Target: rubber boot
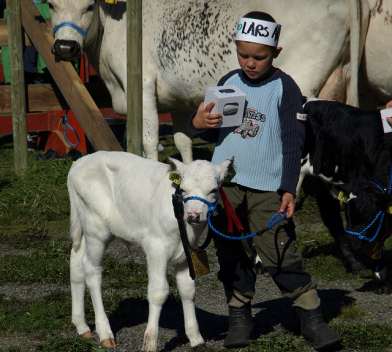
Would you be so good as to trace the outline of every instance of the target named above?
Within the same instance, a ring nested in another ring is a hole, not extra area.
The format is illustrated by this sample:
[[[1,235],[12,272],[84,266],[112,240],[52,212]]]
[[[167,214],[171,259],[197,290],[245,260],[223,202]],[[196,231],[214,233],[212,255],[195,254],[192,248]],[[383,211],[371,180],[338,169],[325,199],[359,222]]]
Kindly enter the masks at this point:
[[[323,350],[327,348],[332,346],[337,345],[340,339],[337,333],[331,328],[328,325],[325,321],[322,315],[321,308],[319,307],[315,309],[310,310],[306,310],[298,307],[295,308],[300,319],[301,329],[301,333],[305,339],[309,341],[312,346],[317,350]]]
[[[224,346],[227,348],[231,348],[244,347],[249,345],[250,341],[250,337],[253,327],[253,322],[251,312],[251,306],[249,302],[240,308],[234,307],[229,306],[229,327],[227,335],[224,341]]]

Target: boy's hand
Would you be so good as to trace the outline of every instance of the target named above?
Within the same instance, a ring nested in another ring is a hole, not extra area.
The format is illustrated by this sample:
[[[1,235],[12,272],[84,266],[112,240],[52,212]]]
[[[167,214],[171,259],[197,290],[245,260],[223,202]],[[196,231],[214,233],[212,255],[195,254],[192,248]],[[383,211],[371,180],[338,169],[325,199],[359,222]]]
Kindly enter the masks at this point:
[[[293,216],[295,209],[295,198],[293,194],[288,192],[284,192],[282,196],[280,208],[278,212],[287,213],[287,218],[291,218]]]
[[[214,104],[215,103],[211,102],[207,104],[201,103],[199,106],[196,114],[192,121],[194,127],[198,129],[216,128],[217,127],[221,124],[222,118],[223,117],[219,114],[215,113],[210,113],[214,106]]]

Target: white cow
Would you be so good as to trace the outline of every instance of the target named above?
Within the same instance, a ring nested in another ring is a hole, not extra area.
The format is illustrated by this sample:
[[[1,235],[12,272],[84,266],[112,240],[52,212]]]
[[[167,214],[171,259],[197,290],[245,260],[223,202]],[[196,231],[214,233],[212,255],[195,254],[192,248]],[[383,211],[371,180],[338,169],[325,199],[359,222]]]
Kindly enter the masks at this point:
[[[143,0],[143,138],[144,150],[147,157],[157,159],[158,131],[158,110],[170,110],[173,114],[176,126],[179,122],[188,123],[190,115],[202,99],[206,86],[215,84],[220,77],[238,66],[232,35],[235,24],[239,17],[252,10],[267,11],[283,25],[280,43],[284,49],[277,61],[277,65],[292,76],[298,83],[304,95],[317,96],[330,75],[337,69],[347,68],[349,43],[357,43],[351,47],[352,75],[355,84],[360,51],[358,39],[348,40],[350,34],[358,36],[358,31],[350,30],[351,22],[358,24],[358,1],[334,0],[325,1],[303,0],[288,1],[278,0],[219,0],[211,1]],[[69,58],[76,55],[83,48],[86,31],[96,39],[98,32],[94,23],[94,7],[103,31],[98,53],[90,56],[99,58],[99,71],[111,94],[114,109],[123,114],[126,110],[126,34],[125,1],[118,1],[117,5],[108,5],[102,0],[48,0],[52,10],[52,21],[55,31],[55,56]],[[182,132],[174,134],[175,143],[186,163],[192,160],[191,140]],[[328,88],[323,94],[332,95],[335,88]],[[355,104],[356,93],[354,88],[351,101]]]
[[[102,275],[102,258],[107,243],[113,236],[138,243],[143,249],[147,258],[149,315],[143,346],[143,351],[157,351],[158,323],[162,306],[168,296],[169,290],[166,274],[168,263],[174,264],[178,290],[181,297],[184,312],[185,330],[192,347],[204,343],[196,320],[194,303],[195,287],[194,282],[190,277],[178,228],[172,205],[172,195],[175,190],[169,177],[170,169],[169,165],[139,157],[125,152],[105,152],[101,151],[84,157],[73,164],[68,176],[68,187],[71,206],[71,236],[73,243],[71,254],[70,269],[72,300],[72,321],[80,335],[90,338],[91,332],[85,320],[84,305],[84,293],[86,283],[91,294],[95,315],[95,326],[101,342],[106,347],[115,347],[114,337],[103,305],[101,289]],[[190,245],[194,247],[206,224],[208,204],[216,202],[217,190],[227,171],[230,161],[226,161],[217,166],[207,161],[198,160],[186,165],[173,159],[172,160],[182,180],[180,185],[184,199],[184,216]],[[191,196],[201,197],[207,204],[197,199],[187,200]]]
[[[368,0],[368,8],[365,8],[365,13],[368,17],[368,27],[364,26],[363,31],[366,38],[363,60],[363,80],[365,81],[364,88],[365,92],[363,94],[369,94],[369,87],[373,96],[378,100],[379,104],[383,104],[392,98],[392,70],[391,66],[392,58],[392,43],[390,39],[392,32],[392,0]]]

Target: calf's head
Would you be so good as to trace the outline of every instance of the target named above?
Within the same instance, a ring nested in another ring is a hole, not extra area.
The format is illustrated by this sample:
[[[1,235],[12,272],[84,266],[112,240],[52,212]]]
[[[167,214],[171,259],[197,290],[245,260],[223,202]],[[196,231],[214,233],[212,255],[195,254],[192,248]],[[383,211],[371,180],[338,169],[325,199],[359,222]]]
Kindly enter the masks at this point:
[[[336,193],[336,187],[345,194],[344,201],[345,205],[344,208],[347,226],[349,230],[357,232],[361,231],[366,228],[368,228],[368,232],[363,234],[368,237],[369,237],[376,232],[377,227],[379,224],[379,218],[376,218],[380,212],[388,213],[389,209],[392,204],[392,197],[380,185],[368,180],[361,180],[363,181],[358,181],[354,184],[349,184],[335,187],[335,195]]]
[[[227,173],[232,161],[228,159],[217,166],[205,160],[196,160],[189,164],[185,164],[175,159],[170,158],[170,161],[174,168],[174,171],[179,174],[181,182],[179,186],[184,202],[184,220],[193,225],[206,222],[208,211],[216,202],[218,197],[218,190]]]
[[[52,51],[56,58],[56,60],[63,60],[70,61],[79,58],[84,41],[86,38],[88,30],[93,20],[94,14],[94,10],[97,5],[95,0],[48,0],[48,3],[51,10],[52,23],[55,40]]]

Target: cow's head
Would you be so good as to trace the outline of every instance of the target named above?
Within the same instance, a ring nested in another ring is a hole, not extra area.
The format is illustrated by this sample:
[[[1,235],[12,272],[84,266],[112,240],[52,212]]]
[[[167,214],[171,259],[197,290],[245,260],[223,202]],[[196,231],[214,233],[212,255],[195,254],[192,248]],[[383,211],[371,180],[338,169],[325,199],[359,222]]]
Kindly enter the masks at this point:
[[[383,187],[372,181],[366,180],[365,179],[350,184],[337,186],[333,186],[333,194],[344,203],[344,208],[347,226],[347,228],[351,231],[359,232],[368,227],[368,230],[364,235],[369,238],[376,233],[380,218],[376,218],[380,212],[388,214],[392,203],[392,198]]]
[[[56,58],[56,60],[63,60],[70,61],[79,58],[82,49],[87,35],[88,30],[93,20],[95,8],[97,5],[95,0],[48,0],[48,2],[51,12],[52,23],[55,40],[52,51]]]
[[[173,167],[173,172],[177,173],[179,177],[178,187],[183,198],[184,210],[184,220],[193,225],[207,222],[208,210],[217,202],[218,194],[218,190],[222,182],[228,171],[231,161],[227,160],[217,166],[205,160],[196,160],[189,164],[185,164],[171,157],[170,161]]]

